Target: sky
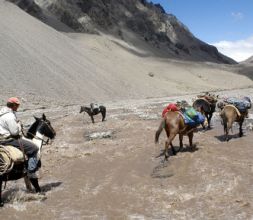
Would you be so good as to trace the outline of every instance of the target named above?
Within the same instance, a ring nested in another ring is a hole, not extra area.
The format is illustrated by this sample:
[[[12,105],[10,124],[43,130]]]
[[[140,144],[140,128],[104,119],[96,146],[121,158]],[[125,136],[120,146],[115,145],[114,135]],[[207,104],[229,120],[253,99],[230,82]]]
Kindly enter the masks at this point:
[[[185,25],[186,25],[192,34],[199,39],[209,44],[216,46],[219,51],[220,52],[230,57],[239,62],[253,56],[253,0],[152,0],[153,3],[160,3],[168,14],[173,14]]]

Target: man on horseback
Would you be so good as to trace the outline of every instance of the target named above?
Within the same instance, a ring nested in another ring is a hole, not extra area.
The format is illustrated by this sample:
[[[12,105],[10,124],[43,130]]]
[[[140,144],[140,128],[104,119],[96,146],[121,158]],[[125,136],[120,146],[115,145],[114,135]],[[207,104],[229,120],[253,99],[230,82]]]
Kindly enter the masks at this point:
[[[38,182],[38,179],[35,172],[36,172],[38,164],[37,154],[38,150],[38,147],[31,141],[27,139],[22,138],[21,136],[22,128],[21,123],[18,119],[17,121],[16,112],[20,105],[20,103],[19,99],[15,97],[10,97],[7,102],[7,106],[2,108],[0,111],[0,144],[5,145],[10,145],[16,147],[22,151],[28,158],[28,161],[27,174],[31,182]]]

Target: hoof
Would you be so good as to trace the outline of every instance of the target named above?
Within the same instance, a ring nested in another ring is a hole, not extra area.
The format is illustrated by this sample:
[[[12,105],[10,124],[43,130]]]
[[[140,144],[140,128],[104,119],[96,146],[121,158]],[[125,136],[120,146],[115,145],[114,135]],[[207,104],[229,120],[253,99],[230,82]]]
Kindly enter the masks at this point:
[[[4,203],[2,202],[0,202],[0,207],[3,207],[4,205]]]
[[[39,195],[44,196],[47,194],[45,192],[39,191],[41,192],[35,192]]]
[[[177,153],[178,152],[173,149],[172,152],[173,155],[175,156]]]

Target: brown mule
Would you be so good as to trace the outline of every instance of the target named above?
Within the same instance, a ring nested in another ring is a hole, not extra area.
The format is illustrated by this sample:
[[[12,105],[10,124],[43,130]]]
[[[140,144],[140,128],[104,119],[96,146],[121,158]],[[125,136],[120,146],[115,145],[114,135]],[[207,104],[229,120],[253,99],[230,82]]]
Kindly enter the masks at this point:
[[[193,102],[193,105],[194,109],[202,113],[206,117],[208,125],[208,128],[211,128],[211,121],[214,111],[215,113],[216,104],[218,100],[218,95],[216,96],[208,93],[205,95],[199,95],[197,99]],[[205,126],[203,122],[202,126],[205,130]]]
[[[192,144],[193,137],[193,133],[197,126],[193,127],[189,126],[185,124],[184,119],[181,112],[175,111],[176,112],[171,111],[167,112],[162,120],[158,129],[156,132],[155,139],[155,143],[158,143],[159,137],[164,127],[167,135],[167,139],[165,142],[165,150],[164,152],[166,161],[169,156],[168,149],[170,145],[171,147],[172,152],[175,156],[176,152],[172,143],[172,142],[177,134],[179,134],[180,147],[178,151],[180,151],[183,147],[183,136],[186,135],[189,137],[189,142],[191,149],[193,146],[193,142]]]
[[[238,110],[235,106],[231,105],[226,105],[222,110],[220,114],[220,115],[222,119],[224,130],[224,134],[227,142],[228,140],[229,142],[229,137],[228,137],[230,128],[232,131],[232,126],[234,122],[238,122],[239,126],[239,136],[241,137],[243,136],[242,125],[246,116],[248,115],[248,110],[247,110],[244,112],[243,113]]]

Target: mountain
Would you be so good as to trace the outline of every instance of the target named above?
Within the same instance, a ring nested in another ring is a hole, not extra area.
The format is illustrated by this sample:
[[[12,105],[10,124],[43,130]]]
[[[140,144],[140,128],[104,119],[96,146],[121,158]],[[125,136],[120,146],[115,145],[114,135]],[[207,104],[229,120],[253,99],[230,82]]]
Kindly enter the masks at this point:
[[[1,92],[0,97],[3,105],[9,96],[18,96],[27,101],[50,103],[55,105],[59,102],[81,104],[95,101],[100,102],[163,97],[174,95],[196,93],[204,91],[238,88],[250,86],[252,82],[249,78],[232,72],[233,65],[225,65],[212,62],[194,62],[187,59],[190,55],[183,56],[183,51],[176,55],[165,56],[161,51],[128,30],[128,40],[122,39],[111,34],[101,31],[97,34],[78,33],[65,24],[61,22],[52,14],[30,1],[23,1],[15,2],[20,6],[25,7],[25,11],[7,1],[0,1],[0,30],[0,56],[0,79]],[[47,22],[52,23],[55,27],[49,26]],[[40,16],[44,23],[36,18]],[[198,58],[197,54],[193,56],[194,60]],[[31,16],[27,12],[35,14]],[[182,56],[179,60],[178,56]]]
[[[237,62],[219,53],[216,47],[209,45],[198,39],[189,31],[187,27],[183,24],[172,14],[167,14],[160,4],[154,4],[145,0],[84,0],[86,1],[74,0],[11,0],[29,13],[39,18],[44,22],[58,29],[60,21],[70,29],[66,32],[72,31],[76,32],[98,34],[102,32],[109,33],[129,43],[133,43],[141,49],[147,48],[146,44],[151,47],[150,51],[156,56],[199,61],[207,61],[211,62],[233,64]],[[61,27],[60,31],[64,30]]]
[[[243,62],[246,63],[253,64],[253,56],[250,57]]]

